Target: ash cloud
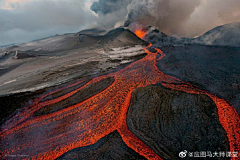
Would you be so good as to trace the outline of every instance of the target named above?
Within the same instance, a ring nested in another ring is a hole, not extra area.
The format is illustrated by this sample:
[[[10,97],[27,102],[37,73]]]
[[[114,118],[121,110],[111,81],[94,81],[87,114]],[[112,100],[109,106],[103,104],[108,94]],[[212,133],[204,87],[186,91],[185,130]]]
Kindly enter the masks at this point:
[[[99,0],[99,2],[94,2],[91,7],[91,11],[92,10],[96,13],[100,13],[100,12],[104,15],[120,10],[123,8],[126,8],[127,5],[130,4],[131,0],[120,0],[122,1],[116,0]]]
[[[239,12],[240,1],[232,0],[213,0],[209,1],[205,0],[183,0],[179,1],[173,0],[122,0],[124,1],[116,0],[100,0],[93,4],[91,9],[97,13],[101,19],[101,23],[110,24],[107,22],[105,22],[105,17],[113,15],[110,26],[112,27],[116,23],[125,21],[125,25],[129,26],[130,28],[139,27],[143,27],[154,26],[165,33],[172,36],[181,37],[193,37],[198,36],[215,27],[221,25],[228,23],[235,22],[240,22],[240,10]],[[119,13],[120,9],[122,11]]]
[[[110,29],[114,27],[118,27],[124,24],[126,17],[128,13],[127,6],[133,1],[131,0],[99,0],[98,2],[94,2],[91,7],[91,10],[98,14],[98,18],[97,23],[98,25],[107,29]]]
[[[180,1],[170,0],[133,0],[131,4],[128,7],[128,11],[129,11],[128,15],[127,20],[131,22],[136,22],[146,27],[150,25],[151,26],[155,26],[159,28],[160,30],[169,35],[177,35],[182,36],[181,30],[184,28],[184,25],[188,20],[195,9],[200,4],[200,0],[184,0]]]

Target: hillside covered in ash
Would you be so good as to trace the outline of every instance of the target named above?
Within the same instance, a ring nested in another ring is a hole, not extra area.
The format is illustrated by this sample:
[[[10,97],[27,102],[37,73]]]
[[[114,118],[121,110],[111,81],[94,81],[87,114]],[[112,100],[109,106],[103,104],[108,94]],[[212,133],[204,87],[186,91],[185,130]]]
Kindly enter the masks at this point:
[[[97,35],[103,31],[97,29],[89,30],[85,30],[75,34],[60,35],[48,38],[14,46],[2,48],[0,48],[0,95],[4,95],[29,91],[33,91],[65,82],[66,82],[77,77],[81,77],[92,76],[96,74],[104,72],[108,70],[133,61],[139,58],[145,54],[141,46],[145,46],[149,43],[143,41],[137,37],[131,32],[122,28],[118,28],[104,35]]]

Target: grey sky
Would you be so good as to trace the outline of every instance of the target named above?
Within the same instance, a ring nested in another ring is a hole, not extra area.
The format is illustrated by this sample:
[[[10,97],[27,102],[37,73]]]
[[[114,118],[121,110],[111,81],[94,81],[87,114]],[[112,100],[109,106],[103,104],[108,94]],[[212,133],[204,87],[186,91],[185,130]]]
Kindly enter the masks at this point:
[[[18,0],[0,0],[0,45],[4,45],[14,43],[18,43],[25,42],[54,35],[80,31],[89,25],[96,23],[96,14],[90,10],[90,6],[94,0]]]

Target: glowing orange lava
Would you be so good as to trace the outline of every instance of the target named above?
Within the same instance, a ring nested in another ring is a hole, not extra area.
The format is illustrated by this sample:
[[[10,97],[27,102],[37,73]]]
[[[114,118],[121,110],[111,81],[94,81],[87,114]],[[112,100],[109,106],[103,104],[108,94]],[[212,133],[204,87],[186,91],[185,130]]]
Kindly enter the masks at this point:
[[[165,87],[193,94],[205,94],[212,98],[218,107],[219,120],[226,132],[230,143],[230,147],[231,151],[240,151],[240,119],[235,109],[228,103],[224,100],[217,97],[188,83],[186,83],[174,77],[165,74],[160,71],[156,65],[157,61],[163,58],[165,55],[161,50],[156,48],[156,53],[150,52],[146,47],[145,49],[147,56],[129,65],[125,68],[119,71],[95,78],[90,81],[83,86],[55,99],[43,101],[42,99],[47,96],[62,90],[66,89],[66,87],[42,96],[34,101],[34,104],[27,110],[18,114],[4,124],[1,128],[1,149],[4,155],[30,155],[25,159],[55,159],[68,151],[78,147],[88,146],[97,142],[98,140],[116,130],[117,130],[126,144],[138,153],[148,159],[162,159],[153,150],[134,135],[128,128],[126,121],[127,112],[130,102],[132,92],[139,87],[145,87],[149,85],[160,83]],[[77,104],[68,107],[59,111],[52,113],[35,117],[32,116],[34,112],[44,107],[61,101],[68,98],[82,89],[93,83],[97,82],[108,77],[114,77],[115,81],[107,88],[101,92]],[[83,81],[80,81],[67,87],[73,87]]]
[[[142,30],[136,30],[135,33],[139,38],[143,39],[146,34],[146,32]]]

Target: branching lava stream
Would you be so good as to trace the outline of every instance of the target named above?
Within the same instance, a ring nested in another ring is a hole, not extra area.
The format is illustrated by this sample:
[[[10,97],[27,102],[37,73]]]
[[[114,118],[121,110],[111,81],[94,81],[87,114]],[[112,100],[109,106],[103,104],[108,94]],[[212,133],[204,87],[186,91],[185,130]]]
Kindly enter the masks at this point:
[[[161,60],[165,55],[160,49],[155,48],[155,53],[149,51],[150,45],[144,49],[148,55],[143,58],[132,63],[123,69],[106,75],[94,78],[84,85],[62,96],[49,100],[42,101],[44,98],[57,92],[66,89],[66,87],[42,96],[34,101],[33,105],[27,110],[16,115],[1,126],[1,148],[3,155],[28,155],[31,157],[22,157],[22,159],[54,159],[60,156],[66,152],[75,148],[86,146],[96,143],[98,140],[116,130],[117,130],[126,144],[135,151],[148,159],[161,159],[156,153],[133,134],[128,128],[126,121],[127,112],[130,102],[132,92],[139,87],[145,87],[154,84],[161,83],[164,87],[189,93],[196,94],[205,94],[212,98],[218,108],[219,120],[226,132],[230,143],[230,151],[240,151],[240,119],[235,109],[230,104],[207,91],[202,90],[195,86],[163,73],[156,66],[157,60]],[[114,82],[104,90],[97,94],[81,102],[63,109],[59,111],[44,115],[33,117],[33,113],[47,106],[61,101],[68,98],[89,85],[108,77],[114,77]],[[80,81],[67,87],[72,87],[82,82]],[[144,35],[141,31],[140,37]]]

